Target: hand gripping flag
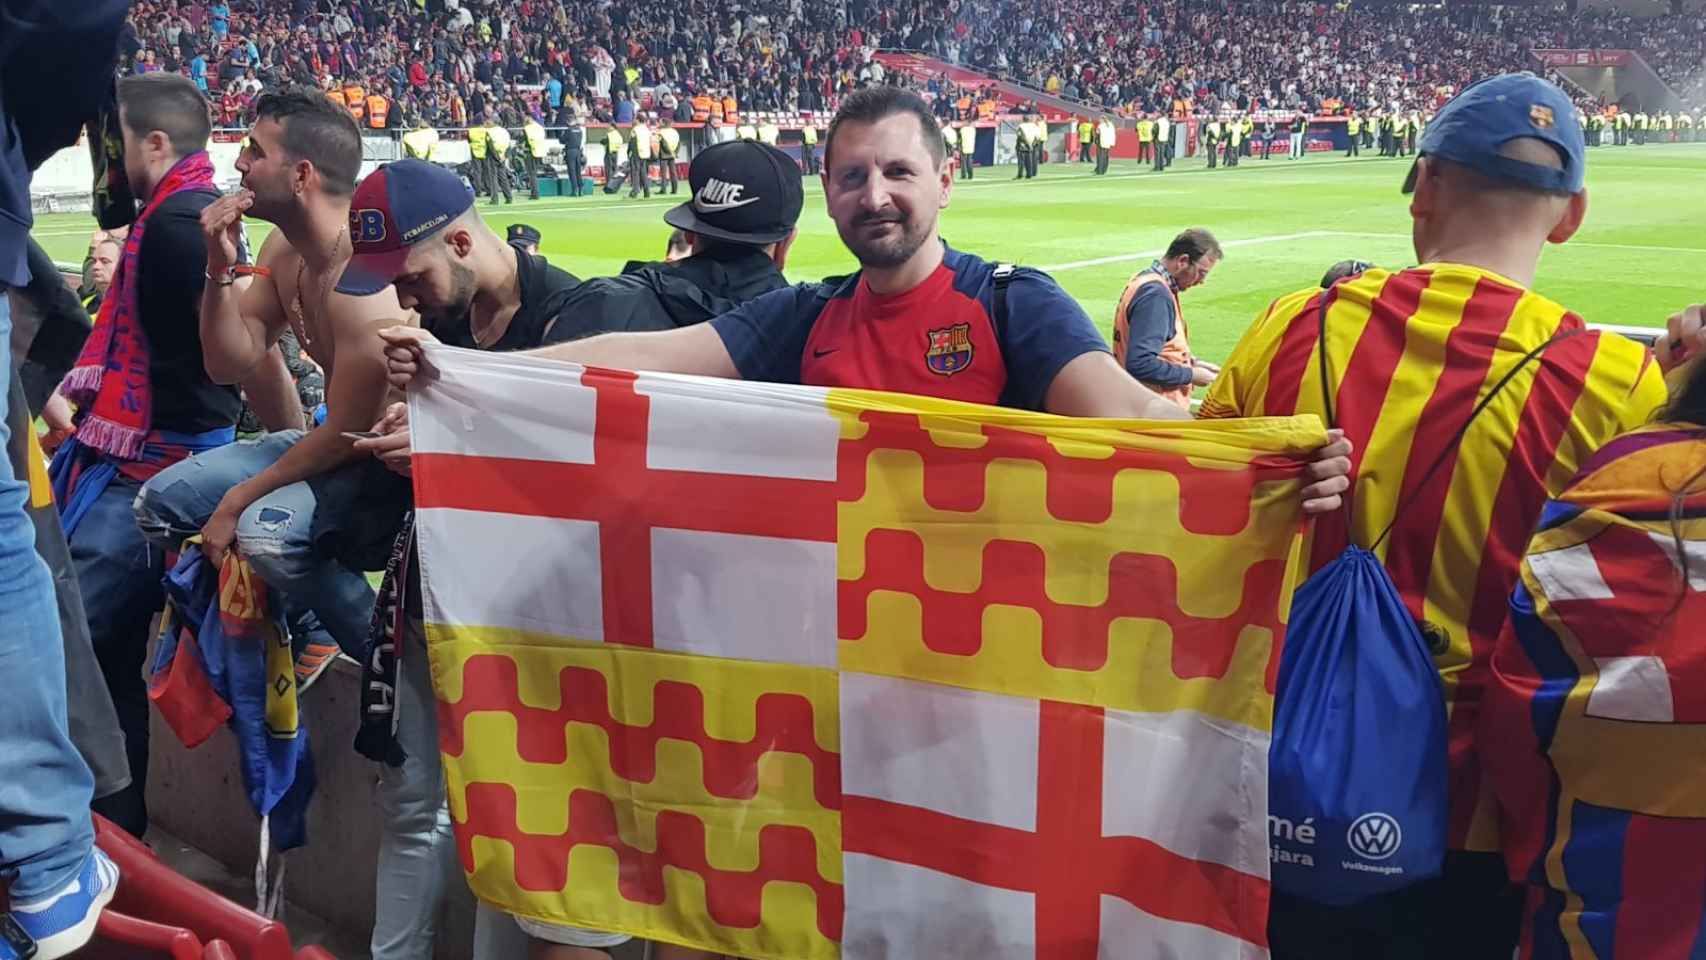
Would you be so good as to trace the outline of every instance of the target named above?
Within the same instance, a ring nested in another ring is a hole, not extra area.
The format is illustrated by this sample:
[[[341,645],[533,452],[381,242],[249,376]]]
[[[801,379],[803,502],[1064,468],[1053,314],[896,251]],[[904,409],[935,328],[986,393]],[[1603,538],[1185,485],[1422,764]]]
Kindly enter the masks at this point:
[[[462,861],[479,898],[521,917],[635,934],[751,958],[1264,957],[1268,890],[1266,778],[1274,671],[1298,561],[1301,455],[1325,440],[1314,418],[1202,423],[1086,421],[905,396],[599,370],[438,348],[428,354],[439,375],[410,396],[424,611],[450,801]]]

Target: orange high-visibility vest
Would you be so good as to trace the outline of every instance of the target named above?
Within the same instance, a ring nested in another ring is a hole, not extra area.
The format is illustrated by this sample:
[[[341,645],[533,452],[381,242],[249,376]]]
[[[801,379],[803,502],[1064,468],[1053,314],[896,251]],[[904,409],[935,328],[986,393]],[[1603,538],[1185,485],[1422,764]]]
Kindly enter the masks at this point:
[[[734,97],[730,96],[725,96],[722,103],[724,122],[728,124],[733,124],[737,122],[737,103]]]
[[[388,101],[383,95],[373,94],[366,97],[368,124],[371,129],[384,129],[387,123],[388,107]]]
[[[1145,269],[1133,275],[1128,282],[1117,305],[1113,328],[1113,352],[1121,367],[1125,368],[1129,341],[1129,327],[1128,312],[1133,299],[1142,286],[1160,283],[1175,306],[1176,328],[1174,336],[1160,349],[1159,356],[1163,361],[1189,367],[1193,359],[1188,345],[1187,328],[1178,297],[1164,274]],[[1189,383],[1181,387],[1164,389],[1145,384],[1159,395],[1185,409],[1189,409],[1192,387]]]
[[[364,118],[366,100],[365,91],[360,86],[352,85],[346,85],[344,92],[344,97],[351,115],[359,122]]]
[[[702,94],[692,98],[692,118],[694,122],[706,122],[713,113],[713,103],[712,98]],[[717,112],[720,113],[720,104],[717,104]]]

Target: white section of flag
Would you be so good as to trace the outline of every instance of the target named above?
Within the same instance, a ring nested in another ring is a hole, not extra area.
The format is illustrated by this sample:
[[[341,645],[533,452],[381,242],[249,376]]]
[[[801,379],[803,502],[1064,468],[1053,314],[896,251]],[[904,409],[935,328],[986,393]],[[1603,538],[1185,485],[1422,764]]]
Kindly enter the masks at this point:
[[[489,627],[507,627],[590,641],[603,640],[602,589],[599,528],[595,522],[444,508],[417,510],[416,533],[422,568],[424,616],[427,622]]]
[[[1108,708],[1104,720],[1102,827],[1104,836],[1132,836],[1148,840],[1184,858],[1216,863],[1263,878],[1269,877],[1266,776],[1269,736],[1261,731],[1187,710],[1158,713],[1138,713]]]
[[[1614,595],[1603,579],[1594,556],[1588,544],[1582,543],[1570,547],[1533,554],[1528,559],[1529,567],[1551,601],[1611,599]]]
[[[1268,956],[1267,951],[1242,939],[1202,926],[1164,919],[1145,912],[1118,897],[1103,895],[1100,900],[1100,938],[1097,960],[1201,960],[1213,957],[1228,960],[1259,960]]]
[[[593,462],[593,437],[596,418],[596,391],[580,382],[581,367],[536,359],[441,349],[429,351],[428,360],[439,372],[427,391],[411,391],[411,443],[415,453],[440,453],[586,464]]]
[[[841,953],[843,960],[1040,960],[1035,944],[1035,906],[1033,894],[984,885],[921,867],[860,854],[845,854],[843,861],[847,895]]]
[[[843,793],[920,807],[961,818],[1032,832],[1036,826],[1040,706],[1037,700],[845,671],[840,676]],[[850,904],[856,888],[848,882]]]
[[[651,399],[648,429],[647,462],[648,468],[777,478],[834,481],[841,426],[825,404],[825,391],[818,388],[792,387],[780,392],[774,386],[722,380],[712,385],[701,379],[642,373],[634,388]]]
[[[1675,723],[1674,704],[1671,682],[1664,661],[1657,656],[1640,656],[1594,658],[1598,669],[1598,676],[1589,695],[1586,710],[1588,716],[1638,722]]]
[[[1687,557],[1689,586],[1695,591],[1706,591],[1706,543],[1698,540],[1683,540],[1683,556]],[[1649,536],[1680,571],[1681,567],[1675,539],[1670,535],[1649,531]]]
[[[722,657],[832,667],[837,663],[837,594],[836,545],[832,543],[677,529],[657,529],[652,532],[652,586],[654,643],[655,649]]]

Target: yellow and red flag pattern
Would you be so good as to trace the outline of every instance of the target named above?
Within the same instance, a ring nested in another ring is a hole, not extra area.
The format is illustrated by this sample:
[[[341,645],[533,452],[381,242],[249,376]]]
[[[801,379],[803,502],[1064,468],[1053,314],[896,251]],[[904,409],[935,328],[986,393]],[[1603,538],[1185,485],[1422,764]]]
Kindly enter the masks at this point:
[[[1147,942],[1159,953],[1206,958],[1264,956],[1267,886],[1266,766],[1275,665],[1299,562],[1301,458],[1324,438],[1313,417],[1206,424],[1077,420],[914,397],[591,369],[435,348],[439,376],[410,400],[423,594],[452,812],[464,865],[480,898],[521,917],[680,942],[749,958],[1085,956]]]

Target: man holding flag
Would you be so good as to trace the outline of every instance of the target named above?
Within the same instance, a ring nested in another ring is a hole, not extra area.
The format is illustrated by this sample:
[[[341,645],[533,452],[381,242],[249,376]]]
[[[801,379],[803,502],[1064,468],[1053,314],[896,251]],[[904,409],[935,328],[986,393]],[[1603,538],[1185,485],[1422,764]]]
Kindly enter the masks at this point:
[[[1275,891],[1270,924],[1273,955],[1281,960],[1387,957],[1510,957],[1515,949],[1520,900],[1496,854],[1498,835],[1473,738],[1492,645],[1505,620],[1519,556],[1547,498],[1607,439],[1646,422],[1666,397],[1661,374],[1646,349],[1617,335],[1587,330],[1581,318],[1530,289],[1544,245],[1569,241],[1586,216],[1585,149],[1569,96],[1532,73],[1491,78],[1465,89],[1427,125],[1407,181],[1418,267],[1394,273],[1375,267],[1324,290],[1312,287],[1277,300],[1236,347],[1202,405],[1202,417],[1316,415],[1344,430],[1357,449],[1355,508],[1320,520],[1304,540],[1311,574],[1354,544],[1375,550],[1434,653],[1450,708],[1450,844],[1442,876],[1347,907],[1326,907]],[[1507,374],[1515,376],[1484,410],[1477,406]],[[1432,477],[1436,460],[1450,467]]]
[[[872,87],[844,99],[826,138],[824,185],[830,215],[862,270],[846,279],[779,289],[706,323],[658,333],[612,333],[532,351],[533,356],[606,367],[759,381],[887,390],[1084,417],[1187,418],[1188,414],[1136,382],[1116,363],[1083,309],[1048,276],[1035,270],[1006,268],[947,247],[938,232],[939,212],[948,205],[953,182],[938,124],[920,97],[892,87]],[[1335,436],[1305,468],[1304,510],[1312,514],[1337,509],[1349,466],[1347,443]],[[416,327],[383,330],[392,383],[405,390],[423,371],[422,346],[433,339]],[[951,358],[932,362],[932,328],[961,329],[963,348]],[[673,960],[709,956],[698,951],[666,946],[656,956]],[[543,955],[552,958],[584,957],[567,951]]]

